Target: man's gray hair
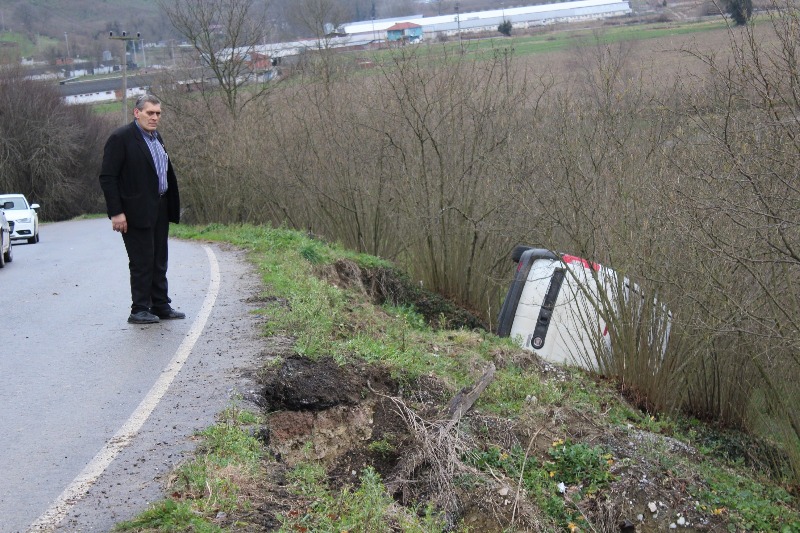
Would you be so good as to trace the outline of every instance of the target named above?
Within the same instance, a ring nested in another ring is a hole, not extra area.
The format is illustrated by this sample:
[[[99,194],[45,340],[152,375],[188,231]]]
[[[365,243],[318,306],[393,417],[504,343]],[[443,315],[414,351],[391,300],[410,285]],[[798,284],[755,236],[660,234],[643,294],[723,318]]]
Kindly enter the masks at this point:
[[[135,104],[135,108],[142,111],[146,103],[149,103],[153,105],[161,105],[161,102],[159,98],[152,94],[145,94],[138,97]]]

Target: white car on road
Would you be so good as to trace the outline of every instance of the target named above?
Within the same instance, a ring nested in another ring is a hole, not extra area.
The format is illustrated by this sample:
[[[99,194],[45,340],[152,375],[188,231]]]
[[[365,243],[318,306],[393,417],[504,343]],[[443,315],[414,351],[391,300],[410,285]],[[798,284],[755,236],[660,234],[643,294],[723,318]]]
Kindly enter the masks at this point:
[[[6,218],[3,209],[4,205],[0,203],[0,268],[3,268],[7,262],[11,262],[13,258],[12,251],[11,234],[13,230],[13,222],[9,223]]]
[[[39,242],[39,227],[38,214],[39,204],[30,204],[24,195],[20,194],[5,194],[0,196],[0,205],[4,206],[5,215],[8,221],[14,223],[14,230],[10,237],[14,240],[20,240],[25,239],[30,245]]]

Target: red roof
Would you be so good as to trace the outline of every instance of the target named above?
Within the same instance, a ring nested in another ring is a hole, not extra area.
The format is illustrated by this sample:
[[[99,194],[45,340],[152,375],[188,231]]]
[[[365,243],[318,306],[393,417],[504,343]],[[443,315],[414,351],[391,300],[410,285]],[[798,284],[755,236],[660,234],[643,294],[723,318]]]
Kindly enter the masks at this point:
[[[388,28],[387,31],[392,31],[409,29],[414,28],[421,28],[422,26],[413,23],[407,22],[402,22],[394,25]]]

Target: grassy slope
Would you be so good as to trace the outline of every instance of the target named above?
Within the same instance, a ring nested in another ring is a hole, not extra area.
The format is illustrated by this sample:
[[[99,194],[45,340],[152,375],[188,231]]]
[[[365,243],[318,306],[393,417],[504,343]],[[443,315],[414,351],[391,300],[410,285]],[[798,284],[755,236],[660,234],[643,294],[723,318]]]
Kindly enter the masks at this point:
[[[655,505],[669,497],[685,506],[659,510],[661,521],[644,512],[653,532],[688,517],[693,524],[733,531],[800,531],[800,502],[787,489],[749,461],[756,446],[744,436],[720,433],[696,421],[650,416],[633,408],[615,392],[613,385],[574,369],[537,371],[538,366],[521,364],[531,358],[508,341],[482,331],[432,330],[411,306],[374,306],[362,292],[336,286],[318,276],[338,260],[352,261],[364,269],[385,269],[388,265],[376,258],[356,255],[293,231],[263,227],[214,225],[203,227],[175,227],[175,236],[231,243],[248,250],[263,279],[266,322],[264,334],[292,337],[294,352],[313,359],[330,354],[345,368],[367,363],[388,368],[397,378],[410,383],[422,376],[438,379],[453,394],[476,379],[476,371],[493,361],[499,370],[473,410],[476,416],[518,429],[532,423],[527,451],[489,432],[474,435],[475,447],[460,457],[472,474],[460,480],[475,493],[500,481],[512,486],[522,509],[527,505],[543,531],[606,531],[618,526],[602,522],[597,511],[603,505],[623,506],[644,488],[642,477],[654,491],[646,495]],[[266,518],[253,510],[263,507],[264,494],[284,494],[284,507],[269,516],[284,531],[388,530],[388,523],[403,531],[442,531],[445,519],[431,510],[401,508],[385,493],[381,478],[371,467],[364,470],[355,486],[333,487],[321,462],[308,460],[283,473],[279,487],[268,473],[280,463],[249,434],[264,422],[263,413],[243,415],[237,405],[204,435],[203,452],[175,478],[187,480],[184,485],[170,488],[170,496],[136,520],[119,528],[138,531],[202,530],[261,531]],[[507,517],[486,530],[526,530]],[[394,444],[384,439],[369,443],[372,451],[389,450]],[[461,425],[462,432],[472,432],[470,420]],[[471,530],[465,522],[458,522],[457,531]],[[536,436],[544,437],[544,444],[534,445]],[[215,520],[223,510],[225,520]]]

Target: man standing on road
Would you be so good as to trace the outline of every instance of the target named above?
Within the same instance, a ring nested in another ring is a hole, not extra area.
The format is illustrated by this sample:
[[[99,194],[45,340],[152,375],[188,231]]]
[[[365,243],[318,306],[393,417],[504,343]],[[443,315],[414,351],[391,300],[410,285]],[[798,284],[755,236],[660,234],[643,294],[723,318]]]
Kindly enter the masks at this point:
[[[168,259],[168,236],[169,222],[179,223],[180,207],[177,180],[160,135],[156,130],[161,117],[161,103],[156,96],[148,94],[138,97],[133,113],[136,120],[115,130],[105,144],[100,180],[113,230],[121,233],[128,254],[132,303],[128,323],[141,324],[156,323],[163,319],[184,319],[186,314],[172,309],[168,295],[167,273]]]

